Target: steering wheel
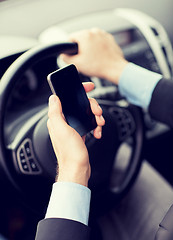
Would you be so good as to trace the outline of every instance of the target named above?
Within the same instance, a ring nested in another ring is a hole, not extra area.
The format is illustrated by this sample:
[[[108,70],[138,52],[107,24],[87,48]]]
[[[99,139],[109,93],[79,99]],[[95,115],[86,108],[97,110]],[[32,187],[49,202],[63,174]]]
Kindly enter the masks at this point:
[[[35,47],[25,52],[7,69],[0,82],[0,166],[1,176],[5,177],[24,201],[33,209],[40,213],[43,213],[50,196],[52,184],[55,178],[57,161],[50,141],[46,124],[47,120],[47,108],[46,104],[34,108],[30,111],[23,111],[21,115],[18,119],[8,119],[8,102],[16,83],[28,68],[48,57],[55,57],[55,60],[62,53],[73,54],[77,54],[78,46],[74,43],[61,43]],[[119,101],[114,101],[107,99],[97,99],[103,109],[106,124],[103,128],[103,136],[101,140],[97,140],[93,138],[92,133],[88,134],[86,141],[90,157],[90,161],[92,170],[91,178],[89,182],[89,186],[93,191],[93,206],[97,209],[96,205],[106,204],[106,199],[113,199],[117,201],[127,192],[134,181],[141,165],[143,140],[143,123],[141,110],[123,100],[124,105]],[[120,147],[125,141],[130,147],[131,153],[128,157],[128,164],[124,171],[120,170],[118,174],[122,171],[121,179],[110,188],[110,178]],[[106,192],[107,198],[104,197]]]

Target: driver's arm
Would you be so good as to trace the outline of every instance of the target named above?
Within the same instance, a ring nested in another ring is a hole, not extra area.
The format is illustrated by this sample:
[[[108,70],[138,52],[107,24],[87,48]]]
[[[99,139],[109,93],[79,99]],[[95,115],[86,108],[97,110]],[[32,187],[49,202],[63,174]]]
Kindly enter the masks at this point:
[[[154,73],[129,62],[124,58],[123,53],[119,46],[116,43],[112,35],[103,31],[99,29],[93,29],[77,32],[71,35],[70,40],[78,43],[78,54],[73,56],[63,55],[64,61],[68,63],[74,63],[77,67],[80,72],[89,76],[94,76],[106,79],[111,82],[118,85],[120,92],[122,96],[126,97],[128,101],[136,105],[140,106],[144,108],[148,108],[149,106],[154,88],[162,77],[160,74]]]
[[[63,115],[60,101],[58,97],[52,95],[49,100],[49,110],[48,114],[49,118],[47,123],[49,132],[55,153],[58,160],[58,166],[56,181],[53,186],[52,192],[46,215],[45,219],[38,224],[36,239],[38,240],[49,239],[58,239],[63,237],[63,239],[71,239],[71,236],[75,234],[77,239],[88,239],[88,227],[87,229],[90,201],[90,191],[88,187],[88,182],[90,175],[90,168],[88,152],[85,143],[85,137],[82,138],[77,132],[66,123]],[[96,138],[101,138],[102,128],[105,122],[102,116],[102,110],[98,104],[94,99],[90,99],[91,108],[96,117],[97,127],[93,133]],[[93,89],[94,85],[91,83],[85,83],[84,87],[87,92]]]
[[[163,78],[162,75],[155,73],[128,62],[126,61],[120,48],[116,43],[112,35],[101,30],[97,29],[93,29],[89,30],[86,30],[75,33],[71,36],[70,40],[78,43],[79,49],[79,53],[73,56],[63,55],[64,60],[68,63],[73,63],[77,66],[78,70],[87,75],[100,77],[105,79],[118,85],[121,95],[125,97],[130,102],[143,108],[148,109],[150,115],[154,119],[173,127],[173,82]]]
[[[112,35],[102,30],[96,29],[91,29],[78,32],[71,35],[70,40],[78,43],[78,47],[79,49],[78,54],[73,56],[63,55],[64,62],[73,63],[77,66],[78,70],[87,75],[103,78],[118,85],[121,95],[125,97],[129,102],[147,109],[152,117],[152,118],[167,124],[173,128],[173,81],[168,81],[162,78],[162,75],[149,71],[125,60],[122,51],[115,41]]]

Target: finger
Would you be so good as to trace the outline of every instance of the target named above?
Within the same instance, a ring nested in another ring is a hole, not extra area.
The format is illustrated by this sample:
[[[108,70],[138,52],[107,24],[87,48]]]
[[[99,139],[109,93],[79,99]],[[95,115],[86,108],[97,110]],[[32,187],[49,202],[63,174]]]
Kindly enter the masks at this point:
[[[63,118],[62,109],[61,103],[59,99],[56,95],[51,95],[49,98],[49,106],[48,115],[49,119],[57,118],[61,117],[59,118]]]
[[[86,92],[89,92],[93,90],[95,86],[94,83],[90,82],[85,82],[84,81],[83,86]]]
[[[94,27],[89,30],[93,33],[99,34],[97,33],[106,33],[104,30],[96,27]]]
[[[94,116],[96,117],[96,121],[98,126],[104,126],[105,124],[105,120],[103,116],[102,115],[100,116]]]
[[[85,30],[82,30],[74,32],[69,35],[69,41],[73,42],[77,42],[81,40],[81,39],[85,37],[85,34],[89,31]]]
[[[101,116],[103,112],[101,107],[100,107],[98,103],[94,98],[90,98],[89,101],[90,101],[91,109],[94,115],[99,116]]]
[[[70,126],[67,124],[63,114],[62,109],[61,103],[59,99],[56,95],[51,95],[49,98],[49,106],[48,117],[47,125],[51,139],[54,139],[53,142],[55,141],[56,143],[58,140],[58,136],[60,136],[60,139],[67,134],[68,135],[69,130]]]
[[[60,57],[61,59],[62,57],[62,59],[66,64],[70,64],[74,62],[73,59],[76,59],[76,55],[72,56],[74,55],[61,54]]]
[[[63,61],[67,63],[67,64],[75,62],[78,62],[78,57],[76,56],[80,55],[81,51],[80,46],[80,42],[82,42],[82,39],[86,36],[83,34],[87,31],[84,30],[82,31],[81,31],[73,33],[70,35],[68,40],[71,42],[79,44],[78,45],[78,54],[74,55],[63,54],[62,53],[60,57],[62,57]]]
[[[100,139],[102,136],[102,127],[100,126],[98,126],[94,129],[93,134],[96,139]]]

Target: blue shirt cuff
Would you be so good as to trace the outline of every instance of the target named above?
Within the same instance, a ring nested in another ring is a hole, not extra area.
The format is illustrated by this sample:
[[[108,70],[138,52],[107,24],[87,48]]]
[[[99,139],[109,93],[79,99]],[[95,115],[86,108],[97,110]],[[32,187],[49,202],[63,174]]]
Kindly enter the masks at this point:
[[[52,191],[50,199],[45,218],[63,218],[77,221],[82,223],[86,225],[88,225],[89,213],[90,205],[91,193],[90,189],[82,185],[76,183],[68,182],[57,182],[53,184],[53,186]]]
[[[163,76],[159,74],[148,70],[136,65],[132,63],[128,63],[124,69],[121,76],[119,80],[119,90],[121,95],[125,97],[129,102],[133,104],[147,109],[149,105],[153,91],[155,87],[158,82],[162,77]]]

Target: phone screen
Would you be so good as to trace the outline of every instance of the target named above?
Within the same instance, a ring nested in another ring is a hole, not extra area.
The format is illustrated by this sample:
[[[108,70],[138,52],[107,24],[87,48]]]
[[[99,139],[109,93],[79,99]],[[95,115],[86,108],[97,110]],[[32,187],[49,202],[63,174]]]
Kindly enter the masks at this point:
[[[90,103],[86,94],[85,90],[79,77],[76,67],[72,64],[60,69],[48,75],[48,82],[53,93],[57,95],[60,99],[62,105],[62,109],[65,117],[68,124],[72,127],[82,136],[86,134],[92,130],[97,126],[94,114],[92,112],[90,107]]]

